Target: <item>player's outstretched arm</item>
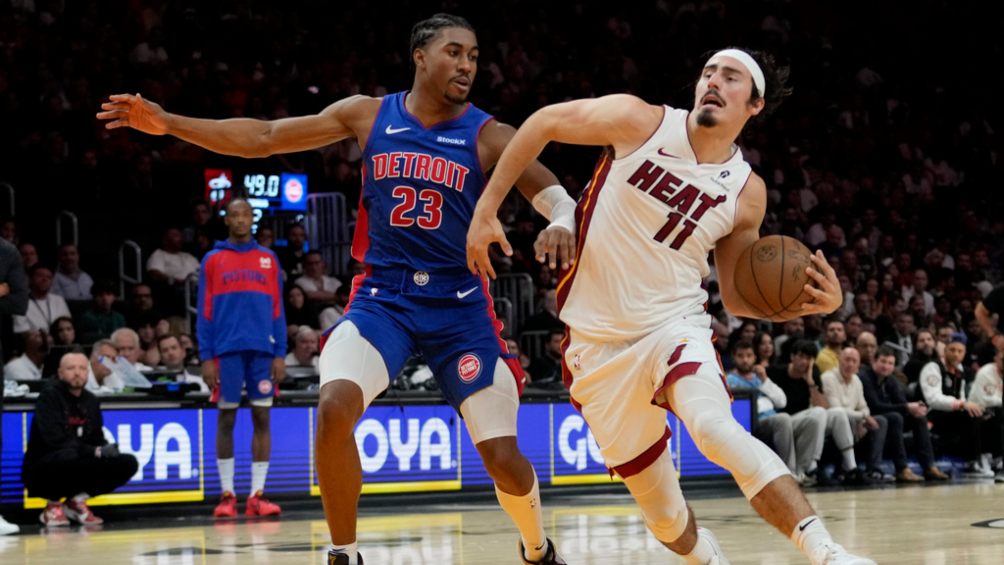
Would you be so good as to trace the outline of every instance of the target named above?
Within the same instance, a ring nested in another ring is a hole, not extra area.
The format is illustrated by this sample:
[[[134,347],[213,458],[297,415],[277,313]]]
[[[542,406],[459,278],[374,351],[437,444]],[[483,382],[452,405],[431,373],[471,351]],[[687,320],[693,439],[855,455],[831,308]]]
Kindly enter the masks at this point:
[[[574,218],[576,204],[554,174],[538,161],[534,160],[527,167],[516,181],[516,186],[533,207],[551,223],[539,233],[534,245],[536,259],[542,263],[549,263],[551,269],[556,269],[559,263],[564,270],[569,267],[574,256],[576,227]],[[517,131],[512,126],[498,122],[492,122],[482,129],[479,139],[479,148],[483,162],[494,165]],[[482,228],[489,230],[482,235],[492,237],[495,229],[501,229],[501,224],[489,226],[483,224]],[[480,239],[475,235],[474,240]]]
[[[353,96],[334,103],[318,114],[270,121],[245,118],[215,120],[187,117],[167,112],[159,105],[145,99],[140,95],[118,94],[110,96],[108,101],[102,104],[102,111],[96,117],[107,122],[105,127],[109,129],[128,127],[153,135],[171,135],[218,153],[250,158],[315,149],[349,137],[356,137],[361,128],[369,127],[379,105],[379,100],[363,96]]]
[[[512,252],[496,216],[499,207],[510,189],[537,158],[547,143],[554,141],[570,144],[605,146],[613,146],[617,154],[627,153],[642,145],[662,121],[663,107],[649,105],[637,97],[626,95],[612,95],[594,99],[579,100],[543,107],[528,118],[506,146],[477,205],[468,235],[468,265],[472,272],[495,277],[488,256],[489,244],[498,242],[507,255]]]

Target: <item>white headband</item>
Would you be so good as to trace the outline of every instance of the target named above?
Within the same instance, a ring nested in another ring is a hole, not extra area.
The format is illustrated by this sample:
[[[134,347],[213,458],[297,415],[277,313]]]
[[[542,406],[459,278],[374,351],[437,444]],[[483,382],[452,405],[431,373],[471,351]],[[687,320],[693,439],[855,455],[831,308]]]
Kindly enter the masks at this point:
[[[755,60],[747,52],[737,49],[725,49],[716,53],[709,59],[709,63],[718,57],[725,56],[732,58],[738,61],[750,72],[754,84],[761,98],[765,96],[765,78],[762,70]]]

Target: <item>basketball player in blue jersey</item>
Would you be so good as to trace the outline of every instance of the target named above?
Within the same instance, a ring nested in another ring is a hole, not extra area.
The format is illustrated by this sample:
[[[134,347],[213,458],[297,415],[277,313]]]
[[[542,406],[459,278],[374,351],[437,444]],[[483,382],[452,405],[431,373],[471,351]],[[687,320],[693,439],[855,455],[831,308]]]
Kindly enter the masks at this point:
[[[353,429],[366,408],[400,370],[407,358],[419,351],[434,371],[447,401],[459,411],[495,485],[499,502],[521,532],[519,546],[521,563],[564,564],[544,532],[536,474],[516,445],[516,419],[523,374],[517,359],[512,359],[499,335],[501,324],[495,320],[486,282],[466,268],[466,234],[477,201],[487,181],[486,175],[516,131],[466,101],[477,70],[478,47],[472,26],[463,18],[439,13],[413,26],[410,45],[415,74],[412,90],[379,98],[356,96],[337,101],[317,115],[269,121],[246,119],[208,120],[173,115],[138,95],[112,95],[97,116],[110,128],[129,127],[155,135],[169,134],[216,152],[250,158],[312,149],[354,137],[362,149],[364,182],[352,256],[367,265],[366,273],[355,278],[345,317],[328,333],[320,361],[321,384],[316,445],[318,477],[331,538],[328,565],[362,564],[356,545],[356,520],[362,473]],[[567,267],[574,244],[574,202],[547,168],[534,162],[515,184],[552,223],[535,242],[538,259]]]

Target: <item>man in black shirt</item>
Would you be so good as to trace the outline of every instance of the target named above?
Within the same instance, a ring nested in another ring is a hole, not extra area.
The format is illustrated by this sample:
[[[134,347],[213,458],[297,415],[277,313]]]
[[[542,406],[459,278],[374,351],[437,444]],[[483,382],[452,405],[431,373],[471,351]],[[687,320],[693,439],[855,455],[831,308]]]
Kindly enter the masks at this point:
[[[877,352],[871,371],[863,371],[859,374],[862,384],[866,402],[873,414],[885,416],[889,424],[885,448],[892,450],[894,463],[897,470],[897,481],[910,482],[917,480],[907,464],[905,444],[903,438],[904,427],[912,430],[919,463],[924,470],[924,477],[929,480],[946,480],[950,478],[936,466],[927,421],[927,407],[921,402],[908,402],[905,389],[893,375],[895,368],[896,354],[893,349],[883,346]]]
[[[30,496],[45,498],[49,502],[39,519],[45,526],[66,526],[69,518],[83,525],[98,525],[104,521],[92,513],[85,501],[90,497],[111,492],[124,484],[136,473],[139,464],[132,454],[120,454],[116,445],[107,443],[102,431],[103,422],[98,399],[85,389],[88,375],[88,358],[80,353],[67,353],[61,359],[58,371],[59,379],[43,390],[37,401],[22,471],[22,479]]]
[[[793,420],[804,417],[825,418],[825,434],[831,436],[841,453],[842,460],[843,478],[845,484],[866,484],[870,482],[858,468],[854,453],[854,438],[846,412],[841,408],[830,408],[829,404],[819,387],[820,379],[818,368],[814,364],[818,352],[815,344],[807,340],[798,340],[792,346],[790,352],[791,357],[788,365],[776,365],[768,368],[768,376],[785,392],[787,403],[783,411],[793,415]],[[819,452],[816,457],[817,461],[822,454],[823,440],[819,441]]]
[[[12,315],[22,315],[26,313],[29,298],[27,276],[18,250],[5,239],[0,238],[0,360],[3,360],[2,344],[14,342],[11,325]],[[0,515],[0,535],[16,534],[20,530],[17,525],[9,523]],[[0,377],[0,416],[3,411],[4,383]],[[2,430],[0,430],[0,440],[2,440]],[[0,452],[2,452],[2,443],[0,443]]]
[[[907,383],[913,383],[918,381],[921,369],[930,362],[935,362],[939,360],[937,349],[937,343],[933,334],[930,330],[922,329],[917,334],[916,345],[912,354],[903,368],[903,372],[907,379]]]

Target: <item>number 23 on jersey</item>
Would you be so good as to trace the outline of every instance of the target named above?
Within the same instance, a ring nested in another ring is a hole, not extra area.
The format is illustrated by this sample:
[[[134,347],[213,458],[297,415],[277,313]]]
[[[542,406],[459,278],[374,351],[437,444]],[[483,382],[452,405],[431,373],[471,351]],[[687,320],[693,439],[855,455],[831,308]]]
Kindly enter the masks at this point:
[[[397,185],[392,192],[392,196],[400,201],[392,210],[390,218],[390,225],[397,227],[409,227],[416,224],[422,229],[433,230],[440,228],[442,220],[442,211],[443,197],[437,190],[425,188],[419,191],[409,185]]]

